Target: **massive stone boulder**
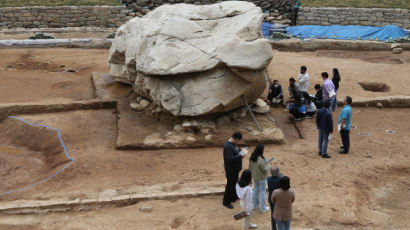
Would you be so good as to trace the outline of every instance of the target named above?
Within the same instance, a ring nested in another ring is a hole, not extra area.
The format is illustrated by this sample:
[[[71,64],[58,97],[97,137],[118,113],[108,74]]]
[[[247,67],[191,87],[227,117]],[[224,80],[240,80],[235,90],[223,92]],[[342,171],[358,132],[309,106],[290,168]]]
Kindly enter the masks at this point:
[[[263,92],[266,86],[266,69],[272,58],[272,52],[271,47],[267,40],[262,38],[260,28],[263,16],[261,9],[250,2],[232,1],[228,1],[217,4],[197,6],[185,4],[163,5],[150,12],[141,18],[135,17],[119,28],[110,50],[109,60],[110,66],[110,73],[118,81],[132,84],[136,93],[151,100],[155,103],[176,116],[198,116],[213,113],[229,111],[243,105],[241,95],[249,102],[255,101]]]

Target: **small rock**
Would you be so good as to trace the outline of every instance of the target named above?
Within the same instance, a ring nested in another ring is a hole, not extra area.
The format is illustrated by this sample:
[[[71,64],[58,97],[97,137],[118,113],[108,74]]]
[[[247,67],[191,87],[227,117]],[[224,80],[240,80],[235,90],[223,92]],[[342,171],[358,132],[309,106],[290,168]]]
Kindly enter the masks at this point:
[[[183,120],[182,127],[185,129],[191,128],[191,122],[188,120]]]
[[[270,22],[276,19],[274,18],[276,17],[268,17],[267,16],[266,21]]]
[[[190,122],[192,127],[195,128],[193,127],[198,127],[198,122],[195,120],[191,120]]]
[[[224,115],[225,116],[222,116],[218,118],[217,118],[216,122],[216,126],[219,128],[224,126],[225,125],[230,122],[230,120],[228,116]]]
[[[116,190],[114,189],[107,189],[109,190],[104,190],[104,191],[99,193],[99,201],[111,201],[113,197],[117,196],[118,194]]]
[[[142,111],[143,109],[143,108],[140,104],[135,102],[131,102],[130,105],[130,107],[134,110],[138,111]]]
[[[395,54],[401,54],[403,50],[402,48],[395,48],[391,50],[393,51],[392,52]]]
[[[189,142],[195,142],[196,140],[196,139],[190,136],[189,136],[185,139]]]
[[[210,141],[212,140],[212,135],[208,134],[210,135],[206,135],[205,138],[205,140]]]
[[[139,103],[143,98],[140,96],[139,95],[136,99],[136,102]]]
[[[272,12],[271,14],[270,12],[270,16],[275,17],[277,17],[281,15],[277,12]]]
[[[397,43],[393,43],[392,45],[391,43],[391,49],[400,48],[402,48],[401,44]]]
[[[58,68],[65,68],[67,66],[65,65],[59,65]]]
[[[263,114],[265,113],[269,113],[270,111],[270,106],[267,105],[263,107],[256,106],[252,107],[252,111],[255,111],[253,112]]]
[[[141,13],[145,15],[146,14],[151,11],[149,9],[145,9],[145,8],[141,10]]]
[[[210,133],[210,129],[208,128],[202,128],[201,130],[200,128],[200,133],[205,134],[209,134]]]
[[[255,106],[262,107],[263,107],[267,105],[267,103],[261,99],[259,98],[258,98],[255,103],[257,105]]]
[[[153,208],[151,207],[153,206],[144,206],[146,207],[141,207],[138,209],[142,212],[147,213],[151,213]]]
[[[380,108],[384,108],[383,107],[382,103],[378,102],[376,106],[376,107],[382,109]]]
[[[139,103],[143,108],[147,107],[151,102],[145,99],[142,99]]]
[[[182,131],[183,130],[183,126],[179,124],[178,124],[174,126],[174,130],[177,131]]]
[[[65,72],[70,73],[75,73],[79,71],[77,70],[72,68],[69,68],[65,69]]]

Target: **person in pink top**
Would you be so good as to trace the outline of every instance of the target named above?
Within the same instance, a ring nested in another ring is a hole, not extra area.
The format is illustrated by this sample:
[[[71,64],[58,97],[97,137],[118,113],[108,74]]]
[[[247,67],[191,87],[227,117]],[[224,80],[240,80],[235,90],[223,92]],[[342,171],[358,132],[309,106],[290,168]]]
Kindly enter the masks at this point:
[[[334,99],[336,95],[335,91],[335,87],[333,81],[328,78],[329,76],[327,72],[323,72],[321,75],[323,80],[324,80],[323,87],[322,85],[323,102],[327,100],[329,100],[330,104],[329,111],[331,113],[333,107],[333,103],[336,103]]]

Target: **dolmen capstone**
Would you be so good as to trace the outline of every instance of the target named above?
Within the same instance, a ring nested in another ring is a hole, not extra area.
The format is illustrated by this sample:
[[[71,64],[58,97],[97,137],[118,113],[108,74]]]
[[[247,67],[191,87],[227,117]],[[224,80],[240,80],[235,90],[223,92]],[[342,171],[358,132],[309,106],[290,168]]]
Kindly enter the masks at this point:
[[[249,102],[253,102],[264,92],[266,85],[266,74],[267,68],[272,58],[272,50],[268,41],[262,37],[260,30],[263,14],[260,8],[249,2],[235,1],[227,1],[216,4],[210,5],[191,5],[185,4],[163,5],[150,12],[143,17],[136,17],[130,20],[118,29],[109,54],[110,73],[117,81],[132,84],[135,92],[138,96],[146,98],[176,116],[200,116],[215,113],[226,112],[243,106],[242,96]]]

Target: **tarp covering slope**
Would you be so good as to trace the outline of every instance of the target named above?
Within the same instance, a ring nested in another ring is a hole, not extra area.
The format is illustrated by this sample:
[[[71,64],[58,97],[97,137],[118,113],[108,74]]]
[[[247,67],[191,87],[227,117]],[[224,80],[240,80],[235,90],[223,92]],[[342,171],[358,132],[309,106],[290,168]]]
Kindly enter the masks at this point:
[[[409,36],[409,32],[397,26],[391,25],[386,26],[382,27],[362,26],[343,26],[339,25],[327,26],[304,25],[302,26],[297,26],[287,27],[287,33],[295,37],[305,39],[309,38],[322,39],[330,39],[353,40],[372,40],[387,41],[405,37]],[[270,23],[263,23],[261,29],[262,33],[265,37],[269,37]]]

